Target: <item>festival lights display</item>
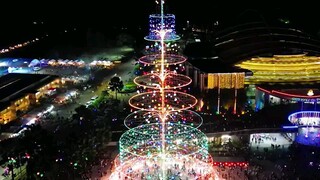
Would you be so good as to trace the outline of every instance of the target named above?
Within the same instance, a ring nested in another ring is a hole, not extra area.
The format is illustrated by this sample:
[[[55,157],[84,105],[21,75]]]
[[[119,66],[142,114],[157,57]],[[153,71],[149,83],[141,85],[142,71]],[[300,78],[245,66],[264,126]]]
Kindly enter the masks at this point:
[[[240,89],[244,88],[245,77],[245,73],[214,73],[216,74],[209,73],[208,76],[208,84],[207,88],[210,89],[216,88],[227,89]]]
[[[291,82],[311,82],[320,81],[320,57],[316,56],[308,56],[305,54],[299,54],[295,55],[275,55],[272,57],[262,57],[252,58],[248,60],[245,60],[238,64],[235,65],[244,69],[247,69],[253,72],[253,76],[249,77],[245,81],[249,83],[270,82],[284,82],[282,83]]]
[[[300,126],[320,126],[320,111],[301,111],[294,113],[288,116],[288,119],[292,124]]]
[[[298,130],[298,132],[295,137],[295,142],[297,142],[297,143],[309,146],[313,146],[320,147],[320,128],[318,127],[299,127]]]
[[[320,92],[318,89],[302,88],[296,89],[290,88],[286,89],[284,88],[280,90],[275,90],[263,88],[264,87],[258,87],[257,85],[257,89],[261,91],[277,97],[295,100],[296,101],[311,101],[309,102],[315,101],[319,101],[320,96]]]
[[[320,147],[320,111],[299,111],[288,116],[288,120],[293,124],[298,126],[298,132],[296,136],[295,141],[301,144]]]
[[[208,73],[207,76],[207,88],[210,89],[218,89],[217,104],[217,109],[216,113],[220,113],[220,95],[221,89],[234,89],[234,98],[233,113],[236,114],[237,112],[237,90],[240,89],[244,88],[245,80],[245,73],[243,72],[235,73]]]
[[[21,43],[19,43],[15,45],[10,46],[6,48],[0,49],[0,54],[2,54],[7,53],[12,51],[26,46],[32,43],[36,43],[35,42],[40,40],[37,38],[33,39],[32,40]]]
[[[143,39],[150,41],[161,41],[161,39],[158,34],[157,32],[158,32],[162,29],[166,31],[167,31],[163,40],[166,41],[175,41],[180,39],[180,37],[176,34],[175,29],[175,15],[171,14],[162,14],[164,15],[158,14],[151,14],[149,17],[149,34]],[[160,22],[164,21],[163,22],[163,23]]]
[[[208,140],[205,134],[201,132],[198,128],[202,123],[202,119],[200,115],[190,109],[194,107],[197,103],[197,99],[193,96],[182,91],[182,89],[191,83],[191,79],[172,70],[171,66],[177,65],[178,66],[187,59],[182,56],[171,54],[165,54],[165,42],[173,31],[169,28],[173,26],[165,20],[169,16],[163,15],[154,17],[158,18],[154,34],[155,38],[151,39],[145,38],[148,40],[160,39],[161,45],[161,51],[157,54],[148,55],[140,58],[140,63],[154,66],[153,70],[148,74],[135,78],[134,82],[138,85],[143,87],[145,91],[133,96],[129,100],[129,104],[137,110],[131,114],[124,120],[124,124],[129,130],[122,135],[119,141],[119,149],[120,153],[114,162],[113,172],[110,177],[111,180],[136,179],[164,180],[173,179],[190,179],[207,180],[220,179],[217,174],[214,167],[212,158],[208,152]],[[160,7],[163,13],[163,0]]]

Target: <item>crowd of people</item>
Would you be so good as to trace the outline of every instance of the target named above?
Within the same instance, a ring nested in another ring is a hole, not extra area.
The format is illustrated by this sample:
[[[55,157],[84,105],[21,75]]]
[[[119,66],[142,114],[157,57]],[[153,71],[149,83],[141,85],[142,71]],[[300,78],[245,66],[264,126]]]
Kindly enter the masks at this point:
[[[120,179],[118,180],[127,179],[139,179],[143,180],[148,179],[160,180],[164,176],[169,179],[176,180],[186,180],[190,179],[205,180],[211,180],[215,179],[218,175],[217,171],[213,167],[212,165],[193,159],[190,160],[174,159],[173,160],[164,162],[166,164],[162,164],[159,160],[152,159],[142,160],[139,158],[134,161],[127,162],[119,167],[115,167],[114,171],[110,178],[113,179]]]

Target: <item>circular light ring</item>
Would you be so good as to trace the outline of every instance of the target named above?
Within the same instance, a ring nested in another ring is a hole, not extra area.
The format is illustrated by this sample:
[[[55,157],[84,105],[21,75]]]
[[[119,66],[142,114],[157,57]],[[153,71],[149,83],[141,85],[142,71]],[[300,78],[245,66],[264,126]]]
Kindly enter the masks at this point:
[[[163,132],[164,138],[162,137],[160,133],[162,129],[162,124],[158,123],[151,124],[147,124],[136,127],[129,130],[124,133],[120,138],[119,142],[120,152],[120,156],[123,158],[129,156],[135,156],[146,157],[152,154],[158,154],[161,150],[161,145],[165,144],[166,149],[166,153],[171,154],[178,154],[182,156],[198,153],[206,152],[208,149],[208,140],[205,134],[196,128],[190,126],[174,123],[166,123],[165,131]]]
[[[161,147],[150,144],[149,146],[133,146],[126,148],[128,149],[122,148],[120,148],[120,153],[121,161],[124,162],[133,158],[134,157],[139,157],[146,158],[151,157],[158,156],[161,151]],[[175,156],[177,155],[181,157],[190,156],[204,157],[202,155],[207,153],[207,149],[202,148],[204,147],[197,146],[190,142],[191,143],[185,143],[182,145],[171,144],[167,146],[166,147],[166,155],[171,156]]]
[[[320,126],[320,111],[301,111],[294,113],[288,116],[288,119],[292,124],[300,126]]]
[[[167,90],[164,91],[165,102],[164,104],[165,112],[185,110],[194,107],[197,103],[197,99],[193,96],[189,94],[177,91]],[[161,97],[161,92],[159,91],[152,91],[150,92],[146,92],[134,95],[129,99],[129,103],[131,107],[142,110],[162,112]]]
[[[203,150],[205,151],[200,151],[193,153],[188,154],[190,155],[181,155],[177,150],[177,153],[171,152],[167,152],[164,154],[163,154],[160,152],[152,153],[148,153],[148,154],[144,156],[140,155],[139,156],[132,154],[119,154],[119,162],[118,164],[120,165],[127,162],[128,161],[139,158],[140,159],[160,159],[165,157],[166,160],[174,159],[177,157],[185,159],[191,158],[200,160],[207,163],[212,163],[213,161],[212,157],[211,156],[208,152],[209,151]]]
[[[166,115],[166,122],[171,123],[176,123],[190,126],[195,128],[199,128],[202,125],[203,121],[202,117],[197,113],[193,111],[189,110],[185,110],[181,111],[174,111],[167,114]],[[160,114],[157,112],[152,112],[140,110],[138,110],[128,115],[124,120],[124,125],[129,129],[131,129],[141,125],[152,123],[160,123],[161,121]]]
[[[164,64],[165,66],[170,65],[175,65],[180,64],[186,61],[188,59],[185,57],[180,55],[172,54],[165,54],[164,57]],[[140,58],[139,61],[140,62],[144,64],[153,65],[161,65],[161,54],[149,54],[151,55],[147,55]]]
[[[174,134],[174,136],[178,136],[183,135],[181,136],[186,136],[186,134],[190,134],[191,137],[195,135],[191,135],[192,132],[199,132],[202,137],[202,134],[205,138],[206,137],[204,133],[201,132],[201,131],[194,127],[179,123],[169,122],[167,123],[165,123],[165,130],[164,132],[167,138],[171,138]],[[151,123],[147,124],[143,124],[143,125],[132,128],[127,131],[121,136],[120,140],[121,142],[121,138],[126,136],[126,134],[133,134],[141,136],[141,137],[145,135],[145,136],[149,136],[153,138],[155,138],[160,135],[159,134],[159,133],[162,129],[162,123]]]
[[[184,87],[189,85],[192,81],[192,79],[187,76],[181,74],[171,73],[167,73],[166,75],[165,73],[164,85],[165,85],[164,89],[175,89]],[[134,80],[134,83],[138,85],[146,88],[155,89],[160,89],[162,85],[162,82],[158,73],[152,73],[145,75],[136,77]]]
[[[169,42],[176,41],[180,39],[181,39],[181,37],[175,34],[171,34],[173,35],[167,36],[162,40],[165,42]],[[152,41],[159,42],[161,41],[160,35],[159,37],[155,36],[145,36],[144,39],[148,41]]]

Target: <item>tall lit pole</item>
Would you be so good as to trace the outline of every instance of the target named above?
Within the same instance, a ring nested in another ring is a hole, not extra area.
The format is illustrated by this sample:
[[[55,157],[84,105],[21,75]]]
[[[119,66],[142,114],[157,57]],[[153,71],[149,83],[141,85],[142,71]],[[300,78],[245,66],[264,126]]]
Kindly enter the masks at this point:
[[[238,77],[236,73],[234,73],[235,77],[235,82],[234,89],[235,87],[234,101],[233,114],[236,114],[237,112],[237,91]]]
[[[220,114],[220,75],[218,72],[218,96],[217,109],[217,113]]]
[[[161,84],[160,88],[161,98],[161,107],[160,116],[159,116],[161,120],[161,139],[162,143],[161,148],[162,148],[161,151],[162,158],[161,156],[162,166],[162,179],[165,179],[166,175],[165,168],[165,161],[166,157],[165,152],[165,127],[166,123],[165,112],[166,111],[165,106],[165,83],[164,56],[164,41],[165,33],[166,33],[163,29],[163,24],[161,24],[161,29],[159,33],[161,38],[161,63],[160,76]],[[161,7],[163,6],[161,2]],[[162,16],[161,14],[161,18],[163,18]],[[163,20],[164,19],[160,20],[163,21]]]
[[[159,33],[161,40],[161,70],[160,74],[161,84],[160,90],[161,94],[161,112],[160,116],[161,120],[161,130],[162,152],[161,151],[162,157],[161,158],[162,164],[161,162],[162,168],[162,179],[165,180],[166,178],[166,174],[165,163],[166,159],[165,146],[165,132],[166,126],[165,128],[166,122],[166,115],[165,110],[166,112],[165,105],[165,90],[164,92],[165,87],[165,83],[164,56],[164,40],[166,32],[164,29],[164,15],[163,8],[164,0],[161,0],[161,22],[160,33]]]

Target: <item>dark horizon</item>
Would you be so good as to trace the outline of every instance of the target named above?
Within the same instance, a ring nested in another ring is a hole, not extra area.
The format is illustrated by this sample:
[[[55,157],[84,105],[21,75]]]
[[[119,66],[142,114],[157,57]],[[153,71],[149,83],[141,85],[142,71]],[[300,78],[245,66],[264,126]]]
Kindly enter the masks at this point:
[[[6,14],[2,12],[3,19],[1,23],[2,27],[2,32],[0,36],[1,44],[9,44],[32,37],[39,34],[43,34],[49,32],[55,32],[70,28],[94,28],[103,31],[111,29],[115,26],[124,26],[148,28],[148,18],[149,14],[158,13],[156,4],[154,0],[143,1],[124,0],[120,1],[113,1],[112,3],[104,2],[92,2],[63,4],[58,2],[48,2],[40,4],[33,3],[29,3],[27,8],[20,8],[25,6],[19,2],[19,8],[14,5],[7,7],[12,9],[17,8],[12,13]],[[165,13],[171,13],[176,15],[176,21],[177,27],[185,26],[188,19],[191,24],[196,24],[205,27],[212,26],[215,21],[219,21],[219,25],[223,28],[254,21],[259,21],[264,23],[269,26],[281,25],[285,27],[296,28],[305,31],[316,36],[320,28],[320,24],[316,19],[318,16],[317,6],[309,4],[306,5],[296,4],[273,4],[270,2],[249,3],[243,2],[239,5],[228,4],[224,2],[214,2],[205,0],[191,1],[166,0],[165,5]],[[290,24],[283,24],[280,19],[285,20],[289,20]]]

